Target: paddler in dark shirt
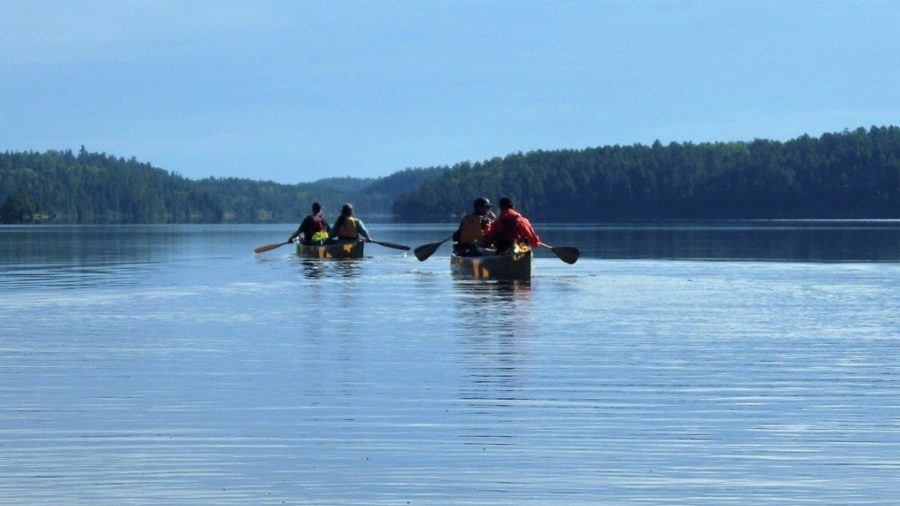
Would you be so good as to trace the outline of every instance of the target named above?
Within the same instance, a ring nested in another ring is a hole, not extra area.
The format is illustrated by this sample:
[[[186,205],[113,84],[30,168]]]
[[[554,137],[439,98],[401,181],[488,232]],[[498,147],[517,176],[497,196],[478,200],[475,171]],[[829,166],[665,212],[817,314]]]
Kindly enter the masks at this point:
[[[467,215],[462,219],[458,228],[452,237],[455,242],[454,247],[454,253],[461,256],[478,256],[487,253],[482,246],[481,242],[484,236],[490,229],[495,216],[491,209],[491,203],[486,197],[478,197],[473,203],[473,213]]]
[[[323,242],[328,239],[330,232],[329,225],[323,216],[321,205],[317,202],[312,203],[312,214],[305,217],[296,231],[292,234],[288,240],[290,242],[302,235],[300,242],[303,244],[310,244],[314,242]]]

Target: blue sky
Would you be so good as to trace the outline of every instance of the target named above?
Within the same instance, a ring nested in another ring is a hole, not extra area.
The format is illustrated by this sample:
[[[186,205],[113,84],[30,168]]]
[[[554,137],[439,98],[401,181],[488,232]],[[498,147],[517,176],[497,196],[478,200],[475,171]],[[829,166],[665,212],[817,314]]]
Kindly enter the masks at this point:
[[[64,2],[0,0],[0,150],[86,149],[138,159],[189,177],[233,176],[293,183],[332,176],[382,176],[401,169],[480,160],[519,151],[636,143],[781,139],[871,125],[900,124],[900,2],[758,1],[665,2],[642,1],[365,1],[286,2],[272,1],[92,1]]]

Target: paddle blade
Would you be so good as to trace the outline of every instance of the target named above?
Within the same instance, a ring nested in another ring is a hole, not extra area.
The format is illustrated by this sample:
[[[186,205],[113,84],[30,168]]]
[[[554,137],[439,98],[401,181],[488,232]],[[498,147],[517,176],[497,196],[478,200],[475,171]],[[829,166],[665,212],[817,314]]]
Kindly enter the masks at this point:
[[[288,243],[286,242],[282,243],[277,243],[271,244],[257,248],[253,251],[256,253],[261,253],[269,251],[277,248]]]
[[[567,247],[552,247],[551,250],[563,261],[569,264],[574,264],[578,259],[580,255],[580,251],[574,247]]]
[[[414,253],[416,257],[419,261],[423,261],[430,257],[443,243],[451,239],[453,237],[451,236],[441,241],[434,243],[426,244],[415,248]]]
[[[410,250],[410,247],[394,243],[378,241],[369,241],[374,243],[386,247],[406,251]]]
[[[414,249],[414,254],[419,261],[424,261],[432,255],[442,245],[444,241],[436,243],[432,243],[420,246]]]

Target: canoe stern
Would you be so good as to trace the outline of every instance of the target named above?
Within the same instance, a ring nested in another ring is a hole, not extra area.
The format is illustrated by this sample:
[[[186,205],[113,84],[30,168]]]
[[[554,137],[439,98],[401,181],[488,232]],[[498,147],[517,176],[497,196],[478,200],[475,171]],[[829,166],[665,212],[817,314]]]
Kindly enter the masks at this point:
[[[522,280],[530,280],[531,274],[532,252],[527,252],[504,255],[476,256],[470,257],[451,255],[451,270],[456,274],[471,276],[477,279]]]
[[[348,241],[335,243],[318,245],[313,245],[297,244],[297,254],[302,257],[309,258],[331,259],[354,258],[363,258],[365,242],[361,241]]]

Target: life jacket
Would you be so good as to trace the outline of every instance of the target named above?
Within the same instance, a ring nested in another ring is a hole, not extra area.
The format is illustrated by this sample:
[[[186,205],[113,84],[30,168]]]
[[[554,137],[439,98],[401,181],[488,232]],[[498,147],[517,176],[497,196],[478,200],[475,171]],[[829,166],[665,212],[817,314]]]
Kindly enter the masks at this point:
[[[353,217],[348,217],[344,219],[342,224],[337,232],[338,238],[343,239],[358,239],[358,232],[357,219]]]
[[[470,214],[465,216],[460,226],[460,232],[457,244],[464,246],[469,246],[481,241],[484,235],[484,231],[482,227],[482,216],[477,214]]]
[[[325,221],[321,214],[307,216],[300,225],[300,232],[302,232],[304,237],[301,241],[306,244],[322,240],[320,235],[324,234],[327,240],[327,226]]]
[[[313,226],[309,229],[312,233],[311,235],[317,232],[320,232],[326,230],[326,226],[323,218],[321,214],[317,214],[312,217]]]
[[[309,239],[318,232],[326,230],[325,222],[321,214],[317,214],[308,216],[301,225],[303,227],[302,231],[308,240]]]

